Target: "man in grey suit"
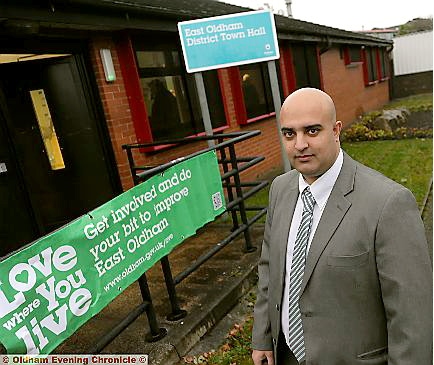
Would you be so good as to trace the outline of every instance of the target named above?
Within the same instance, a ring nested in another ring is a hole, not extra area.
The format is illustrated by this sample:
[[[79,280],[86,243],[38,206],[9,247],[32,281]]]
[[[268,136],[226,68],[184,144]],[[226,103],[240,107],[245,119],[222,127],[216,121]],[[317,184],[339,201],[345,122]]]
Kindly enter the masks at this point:
[[[371,169],[351,159],[340,147],[341,122],[337,121],[334,104],[329,95],[317,89],[305,88],[294,92],[285,101],[281,110],[281,128],[285,147],[293,170],[275,178],[270,189],[269,205],[259,268],[259,279],[252,340],[254,365],[264,364],[353,365],[427,365],[432,364],[432,272],[423,224],[414,197],[409,190]]]

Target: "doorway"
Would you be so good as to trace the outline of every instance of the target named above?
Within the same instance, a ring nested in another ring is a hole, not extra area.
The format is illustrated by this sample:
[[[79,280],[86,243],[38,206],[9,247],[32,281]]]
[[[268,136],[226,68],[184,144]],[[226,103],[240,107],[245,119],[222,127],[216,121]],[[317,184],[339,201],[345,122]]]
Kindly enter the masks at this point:
[[[120,191],[119,178],[115,169],[108,134],[101,123],[94,103],[82,57],[78,55],[66,55],[59,57],[52,57],[22,62],[0,64],[0,197],[0,257],[56,229],[111,199]]]

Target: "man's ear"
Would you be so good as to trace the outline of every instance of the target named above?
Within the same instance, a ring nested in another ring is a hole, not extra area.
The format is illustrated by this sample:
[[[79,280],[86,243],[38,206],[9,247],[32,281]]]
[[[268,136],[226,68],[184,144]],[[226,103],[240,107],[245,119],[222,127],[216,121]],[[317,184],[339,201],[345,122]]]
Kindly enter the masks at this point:
[[[337,120],[333,129],[336,140],[337,142],[339,139],[339,138],[342,128],[342,122],[338,120],[338,122]]]

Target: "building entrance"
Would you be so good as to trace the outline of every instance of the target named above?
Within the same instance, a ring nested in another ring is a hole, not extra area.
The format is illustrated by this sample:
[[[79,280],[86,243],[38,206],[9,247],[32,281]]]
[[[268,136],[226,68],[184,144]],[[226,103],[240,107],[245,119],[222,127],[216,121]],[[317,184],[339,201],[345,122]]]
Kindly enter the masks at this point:
[[[48,57],[30,61],[6,63],[0,65],[0,257],[41,236],[50,232],[114,197],[119,185],[117,176],[110,161],[110,150],[108,138],[99,120],[93,104],[86,74],[79,55],[66,55],[59,57]]]

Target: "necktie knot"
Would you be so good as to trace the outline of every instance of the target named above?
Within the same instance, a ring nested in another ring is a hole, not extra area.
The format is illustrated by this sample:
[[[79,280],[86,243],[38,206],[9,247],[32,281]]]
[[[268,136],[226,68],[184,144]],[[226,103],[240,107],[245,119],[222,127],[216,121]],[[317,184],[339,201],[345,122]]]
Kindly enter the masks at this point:
[[[303,201],[304,209],[305,210],[312,214],[315,203],[315,199],[310,191],[310,187],[308,185],[303,191],[301,195],[302,201]]]

